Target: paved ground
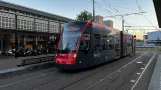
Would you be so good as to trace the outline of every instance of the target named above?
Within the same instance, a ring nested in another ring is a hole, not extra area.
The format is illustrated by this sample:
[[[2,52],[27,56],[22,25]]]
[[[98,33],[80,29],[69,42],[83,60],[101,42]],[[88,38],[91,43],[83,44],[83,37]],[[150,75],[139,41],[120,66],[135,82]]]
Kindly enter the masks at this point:
[[[35,72],[31,72],[26,74],[23,74],[18,76],[3,78],[0,79],[0,90],[147,90],[152,74],[158,54],[159,53],[151,52],[136,52],[136,56],[128,57],[123,58],[116,61],[110,62],[104,65],[90,69],[74,72],[65,72],[61,71],[55,67],[44,70],[40,70]],[[141,73],[144,72],[143,74]]]
[[[3,59],[10,59],[15,57],[13,56],[0,56],[0,60]]]
[[[50,55],[55,55],[53,54],[47,54],[45,55],[34,56],[22,57],[17,58],[11,57],[7,57],[1,56],[0,59],[0,70],[8,69],[17,67],[17,65],[20,65],[23,59],[26,59],[36,57]]]
[[[157,60],[153,73],[149,86],[148,90],[161,90],[161,77],[160,79],[161,75],[161,54],[160,54],[157,59]]]
[[[22,58],[10,58],[6,59],[7,58],[4,59],[0,59],[0,70],[8,69],[17,67],[17,65],[21,63]]]

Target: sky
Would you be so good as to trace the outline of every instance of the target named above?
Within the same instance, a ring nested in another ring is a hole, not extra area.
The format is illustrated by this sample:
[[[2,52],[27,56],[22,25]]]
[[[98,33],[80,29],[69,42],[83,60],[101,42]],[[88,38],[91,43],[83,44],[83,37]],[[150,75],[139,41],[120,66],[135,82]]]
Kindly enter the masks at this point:
[[[73,19],[75,19],[78,14],[82,11],[86,10],[91,13],[92,13],[93,9],[92,4],[92,0],[1,0],[4,1],[10,2],[12,3],[27,7],[50,13],[66,17]],[[140,12],[135,2],[135,0],[95,0],[95,13],[96,15],[100,15],[104,17],[107,16],[117,15],[124,14],[136,13]],[[152,0],[137,0],[140,6],[142,11],[147,12],[143,14],[145,15],[134,15],[125,16],[125,26],[158,26],[158,24],[154,7]],[[142,29],[139,29],[141,27],[131,27],[129,31],[129,33],[135,34],[139,37],[138,38],[142,39],[142,35],[144,34],[144,30],[143,29],[154,29],[154,27],[142,27]],[[113,20],[114,26],[114,28],[116,28],[120,30],[122,30],[122,22],[120,17],[113,18],[107,17],[109,18],[104,18],[104,20]],[[145,33],[152,31],[155,31],[153,30],[146,30]],[[131,29],[135,29],[134,33],[133,30]],[[129,29],[127,28],[126,28],[124,29]],[[145,16],[145,19],[144,17]]]

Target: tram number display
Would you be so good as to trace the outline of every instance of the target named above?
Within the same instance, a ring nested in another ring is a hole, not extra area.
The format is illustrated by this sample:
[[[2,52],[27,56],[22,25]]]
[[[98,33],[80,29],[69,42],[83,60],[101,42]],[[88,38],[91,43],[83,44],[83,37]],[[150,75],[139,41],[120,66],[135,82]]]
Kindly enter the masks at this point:
[[[100,57],[100,53],[95,53],[94,56],[94,58],[96,58]]]
[[[79,28],[72,26],[71,25],[71,30],[74,31],[79,30]]]

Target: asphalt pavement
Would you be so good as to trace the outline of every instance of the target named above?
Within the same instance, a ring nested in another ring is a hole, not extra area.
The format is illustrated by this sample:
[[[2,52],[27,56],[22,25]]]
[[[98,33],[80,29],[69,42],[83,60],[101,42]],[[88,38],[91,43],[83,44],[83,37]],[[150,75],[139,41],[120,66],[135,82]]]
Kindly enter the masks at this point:
[[[151,52],[146,52],[142,51],[144,52],[136,52],[136,55],[131,57],[128,56],[99,66],[92,68],[79,71],[69,72],[60,71],[60,70],[55,67],[51,68],[23,74],[15,76],[3,78],[0,79],[0,90],[147,90],[152,74],[156,61],[158,54],[159,53]]]
[[[27,59],[38,57],[46,56],[50,56],[53,55],[54,57],[54,54],[44,54],[44,55],[30,56],[24,57],[20,57],[16,58],[12,57],[0,56],[0,72],[2,70],[15,68],[18,66],[16,65],[20,65],[22,62],[22,60]]]
[[[160,79],[161,75],[161,54],[160,54],[157,59],[157,60],[153,73],[151,80],[149,85],[148,90],[161,90],[161,77]]]
[[[17,67],[18,64],[21,64],[22,60],[21,56],[20,58],[8,57],[10,58],[2,57],[4,58],[0,58],[0,70],[8,69]]]

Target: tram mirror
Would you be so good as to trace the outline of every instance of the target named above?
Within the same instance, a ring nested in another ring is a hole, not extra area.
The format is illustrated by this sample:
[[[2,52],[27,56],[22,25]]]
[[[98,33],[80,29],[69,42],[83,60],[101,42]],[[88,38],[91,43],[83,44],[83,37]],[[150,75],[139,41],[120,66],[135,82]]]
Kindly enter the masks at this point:
[[[81,41],[80,44],[80,50],[89,50],[89,43],[86,41]]]

